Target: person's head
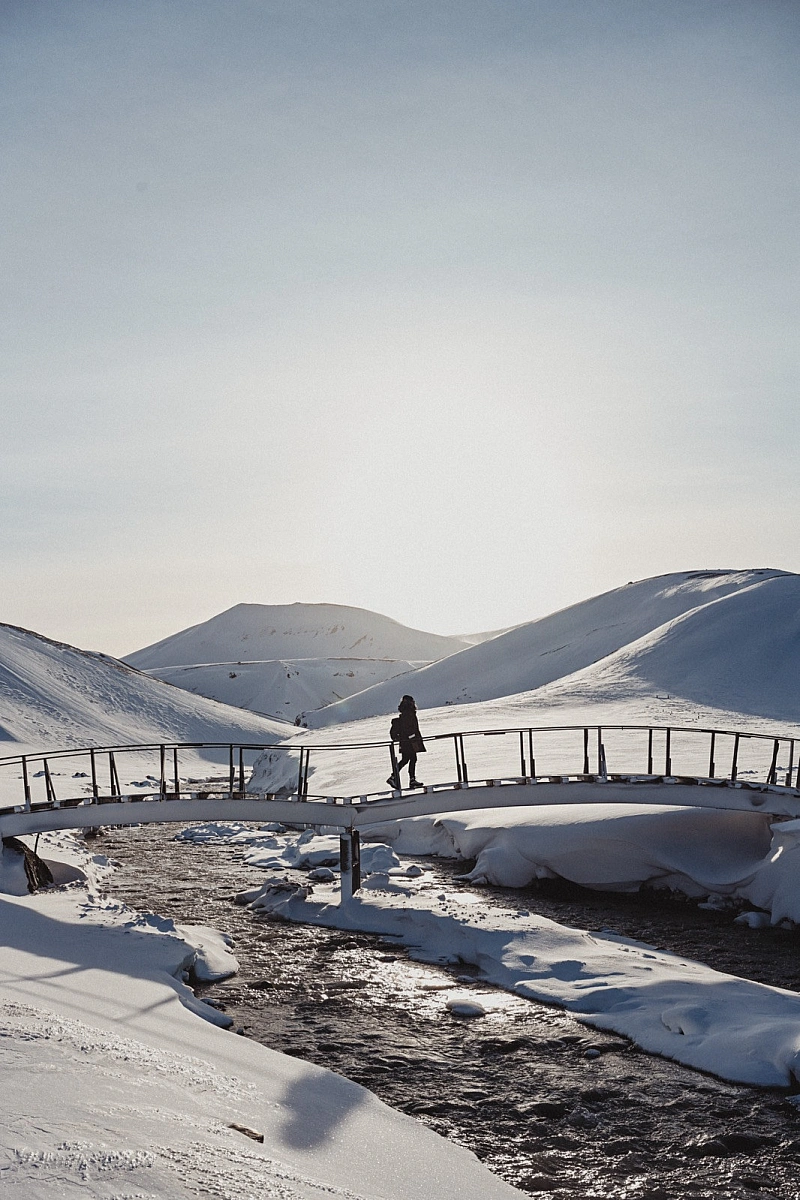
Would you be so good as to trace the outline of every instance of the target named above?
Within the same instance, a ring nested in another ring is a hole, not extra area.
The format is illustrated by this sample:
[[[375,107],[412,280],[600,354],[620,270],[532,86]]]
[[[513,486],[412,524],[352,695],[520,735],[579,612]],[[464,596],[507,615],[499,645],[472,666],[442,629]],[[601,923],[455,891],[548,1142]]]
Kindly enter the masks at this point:
[[[416,708],[415,702],[412,696],[404,694],[398,707],[400,712],[411,710],[415,710]]]

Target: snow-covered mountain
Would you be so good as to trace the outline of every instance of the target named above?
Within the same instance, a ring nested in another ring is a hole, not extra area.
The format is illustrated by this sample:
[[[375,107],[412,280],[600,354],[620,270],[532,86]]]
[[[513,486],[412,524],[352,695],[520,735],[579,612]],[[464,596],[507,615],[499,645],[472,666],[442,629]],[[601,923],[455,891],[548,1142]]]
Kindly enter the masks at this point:
[[[800,575],[780,575],[771,577],[697,607],[668,622],[589,667],[550,684],[539,693],[540,700],[558,702],[567,695],[571,703],[631,701],[643,696],[670,695],[706,706],[747,713],[781,721],[800,721]]]
[[[791,610],[792,586],[800,577],[776,570],[746,570],[742,571],[699,571],[666,575],[629,584],[567,608],[549,616],[520,626],[423,668],[405,680],[403,689],[414,695],[419,707],[430,708],[473,703],[535,691],[600,662],[677,618],[757,586],[786,581],[783,591],[758,590],[748,619],[758,624],[757,609],[766,596],[780,593]],[[398,702],[397,687],[390,680],[317,712],[305,712],[304,719],[312,728],[393,712]],[[695,681],[702,679],[706,669],[698,646],[680,660],[675,647],[684,629],[680,626],[662,659],[662,672],[675,680],[673,690],[678,690],[678,679],[691,668]],[[736,664],[739,646],[734,641],[726,648],[729,664]],[[757,632],[745,623],[736,631],[739,640]],[[720,665],[718,674],[735,674],[738,667]],[[760,633],[769,638],[768,625]],[[668,671],[666,659],[675,661]],[[703,653],[712,654],[710,646]]]
[[[151,670],[149,674],[193,693],[262,714],[292,720],[303,710],[322,707],[389,679],[414,671],[425,663],[386,659],[309,658],[253,662],[217,663],[188,666],[169,666]]]
[[[113,658],[65,645],[23,629],[0,623],[0,755],[18,754],[23,748],[52,749],[98,744],[181,741],[259,742],[280,740],[287,733],[287,725],[191,694],[150,677]]]
[[[464,648],[465,640],[428,633],[406,627],[387,617],[359,608],[330,604],[263,605],[242,603],[199,624],[125,656],[125,661],[142,670],[151,670],[165,667],[254,662],[295,659],[346,658],[433,661]]]

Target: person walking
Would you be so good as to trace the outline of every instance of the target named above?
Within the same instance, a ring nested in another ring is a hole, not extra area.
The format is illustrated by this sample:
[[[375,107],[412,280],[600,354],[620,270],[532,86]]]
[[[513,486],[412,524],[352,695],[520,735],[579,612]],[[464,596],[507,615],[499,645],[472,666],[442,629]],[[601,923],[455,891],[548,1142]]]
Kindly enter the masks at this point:
[[[398,707],[399,716],[392,721],[390,731],[392,742],[398,741],[401,754],[401,761],[395,764],[394,749],[392,745],[393,773],[386,781],[395,790],[401,790],[400,772],[407,764],[409,771],[409,789],[425,786],[416,777],[416,765],[418,753],[427,752],[419,728],[415,701],[410,695],[404,695]]]

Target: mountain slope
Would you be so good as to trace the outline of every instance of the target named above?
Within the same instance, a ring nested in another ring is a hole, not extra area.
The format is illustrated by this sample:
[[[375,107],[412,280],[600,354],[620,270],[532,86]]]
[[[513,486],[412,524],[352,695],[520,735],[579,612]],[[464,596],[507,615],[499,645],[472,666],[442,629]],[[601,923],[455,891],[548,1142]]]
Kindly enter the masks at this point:
[[[773,569],[742,571],[705,571],[670,574],[629,584],[545,617],[516,627],[480,645],[470,647],[418,671],[403,681],[403,689],[414,695],[419,707],[428,708],[483,701],[533,690],[594,664],[684,613],[761,582],[779,578],[799,578]],[[398,687],[389,680],[320,711],[303,714],[309,726],[315,727],[392,712],[398,703]]]
[[[18,754],[20,745],[46,749],[96,744],[178,741],[279,741],[287,732],[286,725],[188,693],[146,675],[114,659],[66,645],[23,629],[0,623],[0,745],[4,754]]]
[[[465,642],[457,637],[447,637],[408,628],[384,616],[363,609],[339,605],[298,603],[289,605],[240,604],[210,619],[126,656],[125,661],[140,669],[149,670],[165,667],[307,658],[364,658],[429,661],[439,659],[463,648]]]
[[[622,701],[644,695],[666,694],[702,704],[783,721],[800,721],[800,575],[786,575],[765,580],[685,613],[589,667],[554,682],[537,694],[537,700],[603,703],[610,700]]]
[[[293,721],[302,710],[321,707],[365,689],[379,682],[414,671],[425,663],[382,659],[312,658],[235,663],[201,664],[193,666],[168,666],[150,670],[149,674],[195,694],[252,711]]]

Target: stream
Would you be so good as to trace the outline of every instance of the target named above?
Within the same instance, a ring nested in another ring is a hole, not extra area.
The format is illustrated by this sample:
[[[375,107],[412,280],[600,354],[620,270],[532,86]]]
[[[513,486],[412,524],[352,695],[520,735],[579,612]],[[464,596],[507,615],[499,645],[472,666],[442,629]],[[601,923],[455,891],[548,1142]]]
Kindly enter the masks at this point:
[[[231,934],[240,974],[197,991],[234,1018],[234,1031],[279,1051],[321,1064],[367,1087],[381,1099],[472,1150],[488,1168],[524,1192],[561,1199],[677,1200],[686,1195],[703,1200],[800,1200],[800,1108],[786,1091],[733,1085],[643,1053],[619,1036],[593,1031],[559,1009],[493,990],[498,1009],[476,1019],[451,1015],[444,1006],[448,993],[473,989],[477,997],[490,991],[473,967],[442,968],[411,961],[405,950],[374,936],[281,922],[235,905],[233,895],[264,882],[265,872],[244,863],[242,847],[173,841],[177,826],[156,825],[103,831],[94,846],[122,865],[104,883],[104,890],[140,911],[153,911],[183,923],[209,924]],[[485,904],[527,909],[586,930],[609,929],[761,982],[800,990],[800,938],[796,931],[734,927],[731,912],[714,912],[659,894],[607,895],[553,882],[522,890],[480,888]],[[427,859],[424,864],[443,889],[455,889],[462,864]]]

